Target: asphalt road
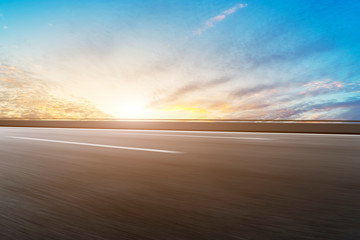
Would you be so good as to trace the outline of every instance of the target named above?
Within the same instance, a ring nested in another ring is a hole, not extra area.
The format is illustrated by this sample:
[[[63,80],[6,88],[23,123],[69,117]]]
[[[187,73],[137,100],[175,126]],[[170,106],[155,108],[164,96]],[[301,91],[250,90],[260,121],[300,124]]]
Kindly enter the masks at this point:
[[[339,135],[201,132],[77,129],[4,128],[0,129],[0,239],[87,239],[135,239],[156,240],[205,239],[210,240],[243,239],[342,239],[360,239],[360,135]]]

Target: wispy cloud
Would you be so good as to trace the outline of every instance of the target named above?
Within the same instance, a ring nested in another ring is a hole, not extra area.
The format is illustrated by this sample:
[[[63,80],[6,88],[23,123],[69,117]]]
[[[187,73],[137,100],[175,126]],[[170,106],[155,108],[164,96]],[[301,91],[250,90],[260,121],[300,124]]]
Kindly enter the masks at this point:
[[[252,96],[258,96],[266,91],[268,92],[270,91],[271,92],[279,90],[279,88],[283,88],[284,83],[280,83],[282,82],[278,83],[260,84],[259,84],[255,86],[243,88],[241,88],[233,92],[232,95],[233,96],[237,98],[242,98]]]
[[[4,25],[3,28],[5,30],[9,29],[8,28],[8,26]]]
[[[168,93],[164,96],[161,98],[157,98],[152,101],[150,105],[152,106],[157,105],[161,105],[176,102],[176,101],[185,97],[188,95],[197,91],[204,91],[209,88],[216,87],[220,85],[225,84],[233,80],[231,77],[220,77],[222,78],[218,78],[208,81],[198,81],[192,82],[177,89],[173,92]]]
[[[231,8],[224,11],[220,14],[209,19],[204,22],[204,26],[200,28],[193,31],[193,33],[198,35],[203,33],[209,29],[214,27],[217,22],[220,22],[224,20],[227,16],[232,14],[239,10],[239,9],[247,7],[247,4],[241,4],[243,3],[239,4],[238,4]]]

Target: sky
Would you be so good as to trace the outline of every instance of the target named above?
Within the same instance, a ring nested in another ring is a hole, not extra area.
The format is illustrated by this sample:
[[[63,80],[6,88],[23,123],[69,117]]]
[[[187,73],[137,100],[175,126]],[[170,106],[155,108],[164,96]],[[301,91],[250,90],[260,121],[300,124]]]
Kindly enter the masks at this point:
[[[360,120],[360,0],[341,1],[327,0],[249,0],[245,1],[229,0],[124,0],[120,1],[102,0],[0,0],[0,118],[63,118],[70,119],[85,118],[104,119],[108,118],[205,119],[283,119],[306,120]]]

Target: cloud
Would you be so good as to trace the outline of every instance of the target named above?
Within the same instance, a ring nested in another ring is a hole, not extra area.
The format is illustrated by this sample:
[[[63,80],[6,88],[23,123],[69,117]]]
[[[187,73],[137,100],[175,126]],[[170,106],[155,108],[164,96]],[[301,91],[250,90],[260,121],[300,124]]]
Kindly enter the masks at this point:
[[[249,52],[246,60],[247,60],[250,69],[256,69],[265,66],[277,65],[282,64],[293,64],[293,62],[300,61],[311,57],[329,52],[335,48],[331,43],[325,43],[321,41],[316,40],[309,43],[306,43],[296,47],[292,48],[281,48],[276,51],[270,51],[266,49],[272,44],[267,41],[263,41],[258,47],[251,48],[258,51]]]
[[[351,93],[355,93],[360,91],[360,83],[358,82],[350,82],[334,81],[330,79],[326,79],[324,80],[318,80],[309,82],[305,84],[304,84],[302,89],[299,93],[298,98],[305,97],[312,97],[330,94],[340,93],[339,92],[350,94]]]
[[[345,84],[339,81],[333,81],[329,79],[325,79],[327,80],[318,80],[307,83],[303,86],[307,89],[304,90],[299,93],[305,95],[310,96],[316,96],[325,94],[332,93],[344,90],[344,86]]]
[[[359,120],[360,118],[360,99],[359,101],[356,105],[351,107],[348,111],[341,115],[341,118],[346,120],[350,119],[351,120]]]
[[[233,96],[237,98],[242,98],[247,97],[253,95],[257,95],[265,91],[275,91],[284,86],[284,83],[270,83],[268,84],[259,84],[255,86],[251,87],[241,88],[233,92],[232,95]]]
[[[321,103],[313,102],[303,102],[286,106],[279,106],[275,109],[268,109],[266,114],[263,115],[262,118],[267,119],[283,120],[286,119],[308,119],[312,120],[316,119],[320,120],[329,119],[339,120],[343,119],[350,120],[358,120],[360,116],[358,112],[357,112],[360,108],[360,99],[356,98],[349,98],[342,101],[332,100],[325,101]]]
[[[51,85],[40,79],[33,77],[28,73],[12,66],[4,65],[0,65],[0,119],[16,118],[25,119],[52,119],[56,118],[65,119],[97,119],[112,118],[112,116],[105,114],[88,101],[81,98],[70,97],[64,98],[49,93],[58,87],[53,82]]]
[[[190,94],[197,91],[203,91],[209,88],[221,85],[229,82],[233,79],[229,77],[221,77],[223,78],[219,78],[209,81],[203,82],[197,81],[199,82],[192,82],[175,90],[175,91],[160,98],[155,99],[149,106],[168,104],[178,100],[185,97]]]
[[[242,87],[234,91],[221,100],[232,104],[231,112],[222,116],[222,118],[255,119],[347,119],[359,119],[359,114],[355,113],[360,107],[360,100],[355,98],[337,99],[335,94],[332,100],[331,98],[332,94],[340,92],[354,92],[357,88],[359,84],[356,82],[352,84],[327,79],[312,81],[305,84],[301,82],[279,82],[258,84],[251,87]],[[203,106],[207,105],[209,109],[213,109],[212,105],[216,105],[217,99],[208,98],[209,103],[204,102]],[[300,92],[305,85],[306,89],[306,93]]]
[[[324,80],[321,80],[313,81],[304,85],[310,91],[315,90],[321,88],[330,89],[343,88],[343,83],[342,83],[338,81],[332,81],[328,79]]]
[[[8,26],[4,25],[3,28],[5,30],[9,29],[8,28]]]
[[[231,119],[276,119],[274,120],[288,119],[359,119],[359,115],[355,111],[360,109],[360,101],[352,99],[338,99],[335,94],[347,93],[359,91],[360,82],[349,83],[328,79],[305,82],[301,81],[285,81],[271,82],[240,87],[230,92],[226,87],[232,85],[226,85],[225,88],[221,88],[221,84],[225,84],[233,78],[220,78],[205,82],[193,82],[183,85],[172,91],[170,91],[153,101],[150,107],[161,109],[168,112],[169,116],[174,116],[184,117],[179,113],[181,109],[192,109],[193,107],[206,110],[206,114],[199,114],[195,116],[213,118]]]
[[[227,16],[232,14],[236,12],[238,9],[247,7],[247,4],[238,4],[233,7],[229,9],[224,11],[220,14],[209,19],[204,22],[204,26],[201,28],[194,30],[193,33],[199,35],[203,33],[209,29],[214,27],[217,22],[219,22],[223,21],[226,17]]]

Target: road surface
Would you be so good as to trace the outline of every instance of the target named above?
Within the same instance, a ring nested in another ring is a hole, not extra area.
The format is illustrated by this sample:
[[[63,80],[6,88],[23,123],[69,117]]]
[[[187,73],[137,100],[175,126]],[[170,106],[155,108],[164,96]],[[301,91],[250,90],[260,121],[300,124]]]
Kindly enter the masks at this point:
[[[82,129],[14,128],[0,127],[0,239],[77,239],[133,239],[158,240],[205,239],[209,240],[244,239],[360,239],[360,135],[349,135],[205,132]]]

